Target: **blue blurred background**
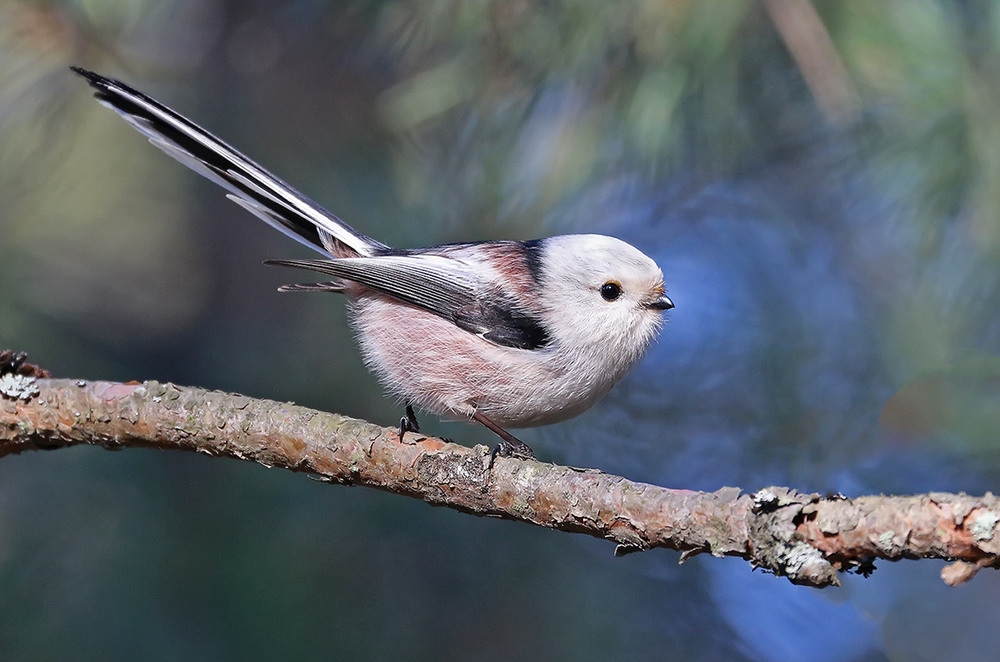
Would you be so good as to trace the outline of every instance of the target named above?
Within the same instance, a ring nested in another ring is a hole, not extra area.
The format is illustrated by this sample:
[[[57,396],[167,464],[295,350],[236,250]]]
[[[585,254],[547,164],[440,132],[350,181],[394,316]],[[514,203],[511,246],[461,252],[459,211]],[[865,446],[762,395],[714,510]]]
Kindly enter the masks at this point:
[[[485,238],[530,238],[563,232],[601,231],[634,242],[660,262],[676,307],[645,361],[597,407],[574,421],[521,434],[541,457],[679,488],[788,486],[849,494],[995,490],[1000,470],[1000,10],[990,1],[633,0],[628,2],[104,0],[51,1],[1,0],[0,34],[0,346],[22,350],[59,376],[118,380],[157,379],[284,400],[392,424],[401,413],[363,369],[336,296],[277,294],[275,288],[302,275],[260,266],[265,258],[306,256],[306,252],[226,200],[217,188],[168,159],[90,97],[90,90],[66,69],[72,63],[122,78],[201,122],[365,232],[392,245],[413,246]],[[848,575],[839,590],[799,589],[735,560],[696,559],[679,568],[676,554],[662,550],[615,559],[607,542],[472,517],[370,490],[333,487],[261,466],[165,452],[77,448],[0,459],[0,660],[38,659],[783,660],[845,661],[991,659],[1000,643],[1000,578],[988,571],[958,589],[940,583],[941,562],[880,563],[870,580]],[[468,443],[493,443],[484,430],[423,418],[427,430]]]

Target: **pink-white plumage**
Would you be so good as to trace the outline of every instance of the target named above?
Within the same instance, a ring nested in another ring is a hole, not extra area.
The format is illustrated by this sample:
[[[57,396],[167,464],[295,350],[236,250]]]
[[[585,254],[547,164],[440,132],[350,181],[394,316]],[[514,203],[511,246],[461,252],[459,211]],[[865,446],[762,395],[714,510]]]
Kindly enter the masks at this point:
[[[320,260],[276,260],[270,262],[329,274],[333,279],[324,283],[289,286],[281,289],[333,291],[346,294],[351,319],[365,362],[387,388],[409,406],[400,430],[417,429],[409,404],[446,417],[474,418],[502,436],[500,451],[531,456],[531,449],[502,429],[550,424],[578,415],[599,400],[635,364],[657,332],[664,310],[674,307],[664,293],[662,272],[650,258],[623,241],[600,235],[566,235],[530,241],[496,241],[396,250],[365,236],[233,148],[173,110],[112,78],[73,68],[97,90],[95,96],[171,156],[231,191],[228,197],[284,233],[328,257]]]
[[[648,305],[662,297],[662,277],[650,260],[642,287],[654,296],[619,315],[599,296],[598,287],[613,277],[596,273],[593,282],[566,283],[558,296],[546,296],[546,280],[559,278],[547,274],[543,266],[540,285],[521,282],[524,302],[541,318],[554,320],[549,326],[550,340],[542,347],[531,349],[502,346],[470,333],[438,315],[402,303],[376,292],[349,293],[352,318],[365,362],[387,388],[406,402],[413,402],[438,415],[469,418],[478,411],[503,427],[530,427],[558,422],[582,413],[607,393],[637,360],[655,334],[662,320],[658,310]],[[588,260],[602,251],[649,259],[621,241],[597,235],[575,235],[560,238],[573,246],[557,245],[558,252],[587,248]],[[488,258],[473,268],[493,272],[496,278],[510,278]],[[466,250],[475,256],[482,253],[482,245],[473,245]],[[581,296],[566,297],[567,290]]]

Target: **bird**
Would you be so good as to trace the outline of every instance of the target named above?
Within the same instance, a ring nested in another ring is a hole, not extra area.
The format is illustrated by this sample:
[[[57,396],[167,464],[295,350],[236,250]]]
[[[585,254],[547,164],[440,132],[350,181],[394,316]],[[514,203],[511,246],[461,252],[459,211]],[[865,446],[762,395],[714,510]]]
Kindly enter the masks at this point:
[[[281,292],[334,292],[346,296],[348,315],[365,364],[405,408],[397,434],[420,431],[413,407],[444,418],[477,421],[501,438],[490,454],[490,467],[497,455],[533,459],[533,450],[507,430],[557,423],[579,415],[601,399],[642,356],[662,327],[663,312],[675,306],[666,293],[662,271],[654,260],[621,239],[595,234],[570,234],[527,240],[490,240],[407,249],[392,248],[358,231],[231,146],[176,111],[116,79],[78,67],[70,67],[93,88],[96,100],[113,110],[163,152],[228,190],[227,197],[287,236],[322,254],[322,259],[268,259],[265,264],[310,270],[331,278],[322,282],[284,285]]]

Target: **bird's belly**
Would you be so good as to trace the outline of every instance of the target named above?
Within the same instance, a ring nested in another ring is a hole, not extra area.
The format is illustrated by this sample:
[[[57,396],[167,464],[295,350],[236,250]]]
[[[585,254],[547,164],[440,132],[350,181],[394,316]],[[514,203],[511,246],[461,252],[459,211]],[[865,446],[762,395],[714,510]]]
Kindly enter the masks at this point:
[[[499,346],[461,329],[437,315],[387,299],[366,297],[352,304],[353,321],[365,362],[387,389],[404,401],[441,416],[469,418],[477,410],[502,427],[528,427],[558,422],[582,413],[607,392],[618,378],[605,371],[566,366],[551,346],[532,350]]]

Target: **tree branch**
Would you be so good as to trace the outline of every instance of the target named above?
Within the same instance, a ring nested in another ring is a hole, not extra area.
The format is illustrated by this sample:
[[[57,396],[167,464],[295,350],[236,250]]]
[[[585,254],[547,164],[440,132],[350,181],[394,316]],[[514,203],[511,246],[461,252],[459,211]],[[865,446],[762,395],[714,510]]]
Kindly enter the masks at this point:
[[[839,584],[838,571],[872,572],[874,559],[934,558],[959,561],[941,573],[951,585],[969,580],[980,567],[1000,567],[1000,503],[991,493],[983,497],[935,493],[905,497],[821,497],[774,486],[748,495],[733,487],[707,493],[663,488],[600,472],[510,458],[498,458],[491,472],[487,447],[470,448],[409,432],[401,444],[394,429],[289,404],[154,382],[128,384],[48,379],[23,368],[0,379],[0,457],[32,450],[50,450],[79,444],[188,450],[215,456],[226,456],[308,473],[324,481],[372,487],[482,516],[495,516],[616,541],[618,554],[660,547],[683,551],[682,560],[704,551],[717,556],[737,556],[793,582],[820,587]]]

